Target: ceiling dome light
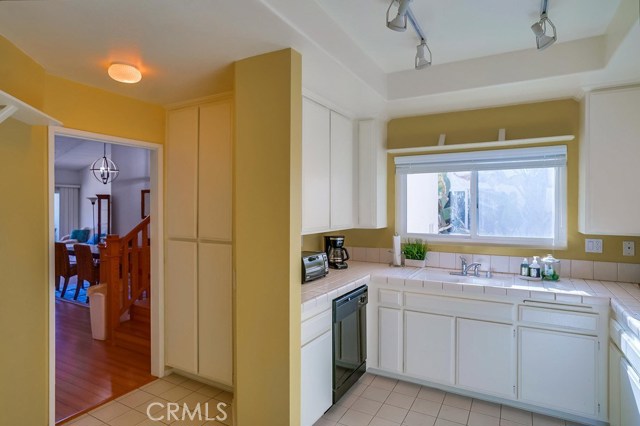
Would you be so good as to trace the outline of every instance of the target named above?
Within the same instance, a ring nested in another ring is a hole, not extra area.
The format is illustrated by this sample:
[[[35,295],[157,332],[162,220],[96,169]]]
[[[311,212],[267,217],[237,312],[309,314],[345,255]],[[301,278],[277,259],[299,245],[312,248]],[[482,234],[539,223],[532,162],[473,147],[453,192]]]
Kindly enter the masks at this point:
[[[126,83],[130,84],[137,83],[141,80],[142,74],[135,66],[123,63],[112,63],[108,69],[108,73],[110,77],[114,80],[122,83]]]
[[[396,0],[392,0],[389,7],[387,11],[387,15],[386,19],[388,28],[400,32],[404,32],[407,28],[407,12],[409,8],[410,4],[412,0]],[[399,3],[397,15],[394,19],[389,20],[389,14],[391,7],[397,2]]]
[[[531,27],[531,29],[536,37],[536,45],[538,50],[542,50],[548,47],[554,43],[557,39],[556,27],[547,16],[547,0],[543,0],[542,10],[539,21],[534,23]],[[547,29],[548,24],[552,31],[552,35],[546,35]]]
[[[420,45],[417,46],[417,51],[415,59],[415,69],[418,70],[424,69],[430,66],[432,62],[432,57],[431,52],[429,48],[426,43],[426,39],[422,39]],[[425,56],[425,48],[429,55],[428,60]]]

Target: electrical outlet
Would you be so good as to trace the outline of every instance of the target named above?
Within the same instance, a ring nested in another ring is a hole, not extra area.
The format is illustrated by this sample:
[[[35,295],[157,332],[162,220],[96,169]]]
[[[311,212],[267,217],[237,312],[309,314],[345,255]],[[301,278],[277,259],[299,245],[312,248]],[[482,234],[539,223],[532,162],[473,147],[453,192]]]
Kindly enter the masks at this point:
[[[602,239],[586,239],[585,242],[585,252],[588,253],[602,253],[603,249],[603,244]]]
[[[635,256],[635,245],[634,241],[623,241],[623,256]]]

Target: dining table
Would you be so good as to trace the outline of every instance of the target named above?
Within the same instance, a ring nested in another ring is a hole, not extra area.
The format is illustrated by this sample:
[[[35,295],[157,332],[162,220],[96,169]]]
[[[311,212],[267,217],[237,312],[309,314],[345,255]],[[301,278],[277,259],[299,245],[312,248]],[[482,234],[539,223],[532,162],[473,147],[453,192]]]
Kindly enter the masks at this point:
[[[94,259],[100,259],[100,255],[99,246],[96,244],[84,244],[88,246],[89,246],[90,250],[91,250],[92,256]],[[70,256],[75,256],[74,244],[79,244],[77,243],[69,243],[71,244],[66,244],[67,249]]]

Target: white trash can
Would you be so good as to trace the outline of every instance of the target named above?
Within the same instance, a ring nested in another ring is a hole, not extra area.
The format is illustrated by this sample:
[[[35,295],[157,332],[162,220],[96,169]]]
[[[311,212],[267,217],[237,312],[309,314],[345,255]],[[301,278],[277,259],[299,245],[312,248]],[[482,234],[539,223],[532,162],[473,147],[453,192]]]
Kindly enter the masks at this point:
[[[91,327],[93,339],[100,340],[106,340],[106,304],[107,284],[97,284],[99,285],[90,286],[87,290],[87,294],[89,298]]]

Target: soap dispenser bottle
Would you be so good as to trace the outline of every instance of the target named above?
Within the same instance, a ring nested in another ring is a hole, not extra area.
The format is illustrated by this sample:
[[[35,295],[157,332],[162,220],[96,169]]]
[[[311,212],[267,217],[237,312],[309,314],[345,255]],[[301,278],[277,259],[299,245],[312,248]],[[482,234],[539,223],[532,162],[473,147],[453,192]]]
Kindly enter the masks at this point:
[[[532,278],[541,278],[541,268],[538,262],[539,256],[535,256],[533,257],[533,261],[529,266],[529,276]]]
[[[529,267],[528,260],[527,258],[523,258],[523,260],[520,266],[520,275],[523,276],[529,276]]]

